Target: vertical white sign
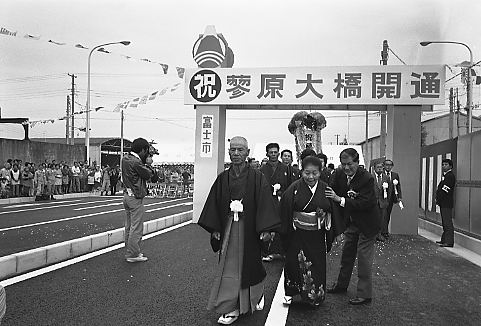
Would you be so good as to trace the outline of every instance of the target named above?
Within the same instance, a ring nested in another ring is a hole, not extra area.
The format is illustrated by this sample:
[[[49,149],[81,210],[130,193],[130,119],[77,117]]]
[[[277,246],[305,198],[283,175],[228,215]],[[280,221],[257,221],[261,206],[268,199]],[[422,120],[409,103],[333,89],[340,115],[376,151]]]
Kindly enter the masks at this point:
[[[213,125],[214,115],[202,115],[201,124],[202,122],[202,133],[200,139],[200,157],[207,158],[211,158],[213,154],[213,134],[214,130]]]

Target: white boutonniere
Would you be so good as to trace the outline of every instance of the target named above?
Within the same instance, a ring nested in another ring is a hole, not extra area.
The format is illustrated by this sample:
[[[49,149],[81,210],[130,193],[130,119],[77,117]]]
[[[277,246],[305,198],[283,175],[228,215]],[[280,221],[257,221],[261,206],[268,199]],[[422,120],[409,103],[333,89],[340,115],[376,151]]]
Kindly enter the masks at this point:
[[[234,214],[234,220],[235,222],[239,221],[239,213],[242,212],[243,212],[243,207],[242,200],[232,200],[230,204],[230,209]]]
[[[384,190],[384,199],[388,198],[387,197],[387,195],[388,183],[386,182],[384,182],[383,181],[382,186]]]
[[[395,178],[392,182],[394,186],[394,190],[396,195],[398,195],[397,185],[399,184],[398,180],[396,179]]]
[[[404,208],[403,202],[400,200],[399,203],[398,203],[401,210]]]
[[[354,199],[358,196],[358,193],[351,189],[347,192],[347,194],[349,198]]]
[[[278,190],[280,190],[281,186],[281,185],[277,183],[273,185],[273,193],[274,197],[276,195]]]

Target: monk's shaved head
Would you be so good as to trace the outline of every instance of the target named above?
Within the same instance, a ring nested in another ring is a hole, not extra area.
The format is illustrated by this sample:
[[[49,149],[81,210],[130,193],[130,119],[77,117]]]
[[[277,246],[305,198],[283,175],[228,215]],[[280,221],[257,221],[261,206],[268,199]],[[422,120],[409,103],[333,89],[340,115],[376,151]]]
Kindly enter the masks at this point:
[[[234,136],[230,141],[230,146],[232,147],[236,147],[243,146],[247,149],[249,148],[247,139],[241,136]]]

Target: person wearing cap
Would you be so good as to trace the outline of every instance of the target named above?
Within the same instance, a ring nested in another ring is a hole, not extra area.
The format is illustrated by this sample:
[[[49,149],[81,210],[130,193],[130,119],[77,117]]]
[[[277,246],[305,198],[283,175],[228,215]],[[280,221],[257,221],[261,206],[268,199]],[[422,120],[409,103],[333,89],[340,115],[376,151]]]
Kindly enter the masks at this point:
[[[123,204],[126,212],[125,229],[125,243],[126,251],[125,258],[127,262],[131,263],[148,261],[148,259],[141,251],[141,244],[143,229],[143,217],[145,210],[143,199],[148,193],[147,188],[147,181],[157,182],[157,175],[151,167],[153,161],[149,151],[150,145],[144,138],[137,138],[132,142],[131,152],[123,157],[121,161],[123,189]]]

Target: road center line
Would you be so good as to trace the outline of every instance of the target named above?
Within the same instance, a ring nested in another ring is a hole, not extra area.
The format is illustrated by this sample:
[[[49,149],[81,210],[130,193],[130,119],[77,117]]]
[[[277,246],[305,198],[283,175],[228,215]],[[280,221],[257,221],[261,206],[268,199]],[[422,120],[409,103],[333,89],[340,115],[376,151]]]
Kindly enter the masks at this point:
[[[123,205],[123,200],[122,202],[116,203],[112,203],[101,205],[87,207],[77,208],[73,209],[76,211],[91,209],[106,207],[111,206],[119,205]],[[157,202],[144,205],[145,206],[149,206],[156,205],[173,202],[186,199],[188,198],[182,198],[178,199],[172,200]]]
[[[86,202],[76,203],[65,205],[57,205],[46,207],[40,207],[24,209],[13,211],[4,212],[0,212],[0,215],[5,214],[15,213],[28,211],[32,211],[44,209],[55,208],[63,207],[76,206],[86,204],[93,204],[101,202],[106,202],[118,200],[119,199],[110,199],[108,200],[98,201]]]
[[[66,218],[48,221],[40,222],[29,224],[16,226],[0,229],[0,232],[8,231],[13,230],[31,227],[42,225],[51,224],[61,222],[78,219],[95,216],[124,211],[124,207],[120,209],[93,213],[83,215]],[[185,205],[191,205],[191,203],[182,203],[180,204],[172,205],[170,206],[162,207],[147,211],[145,212],[148,212],[165,209]]]

